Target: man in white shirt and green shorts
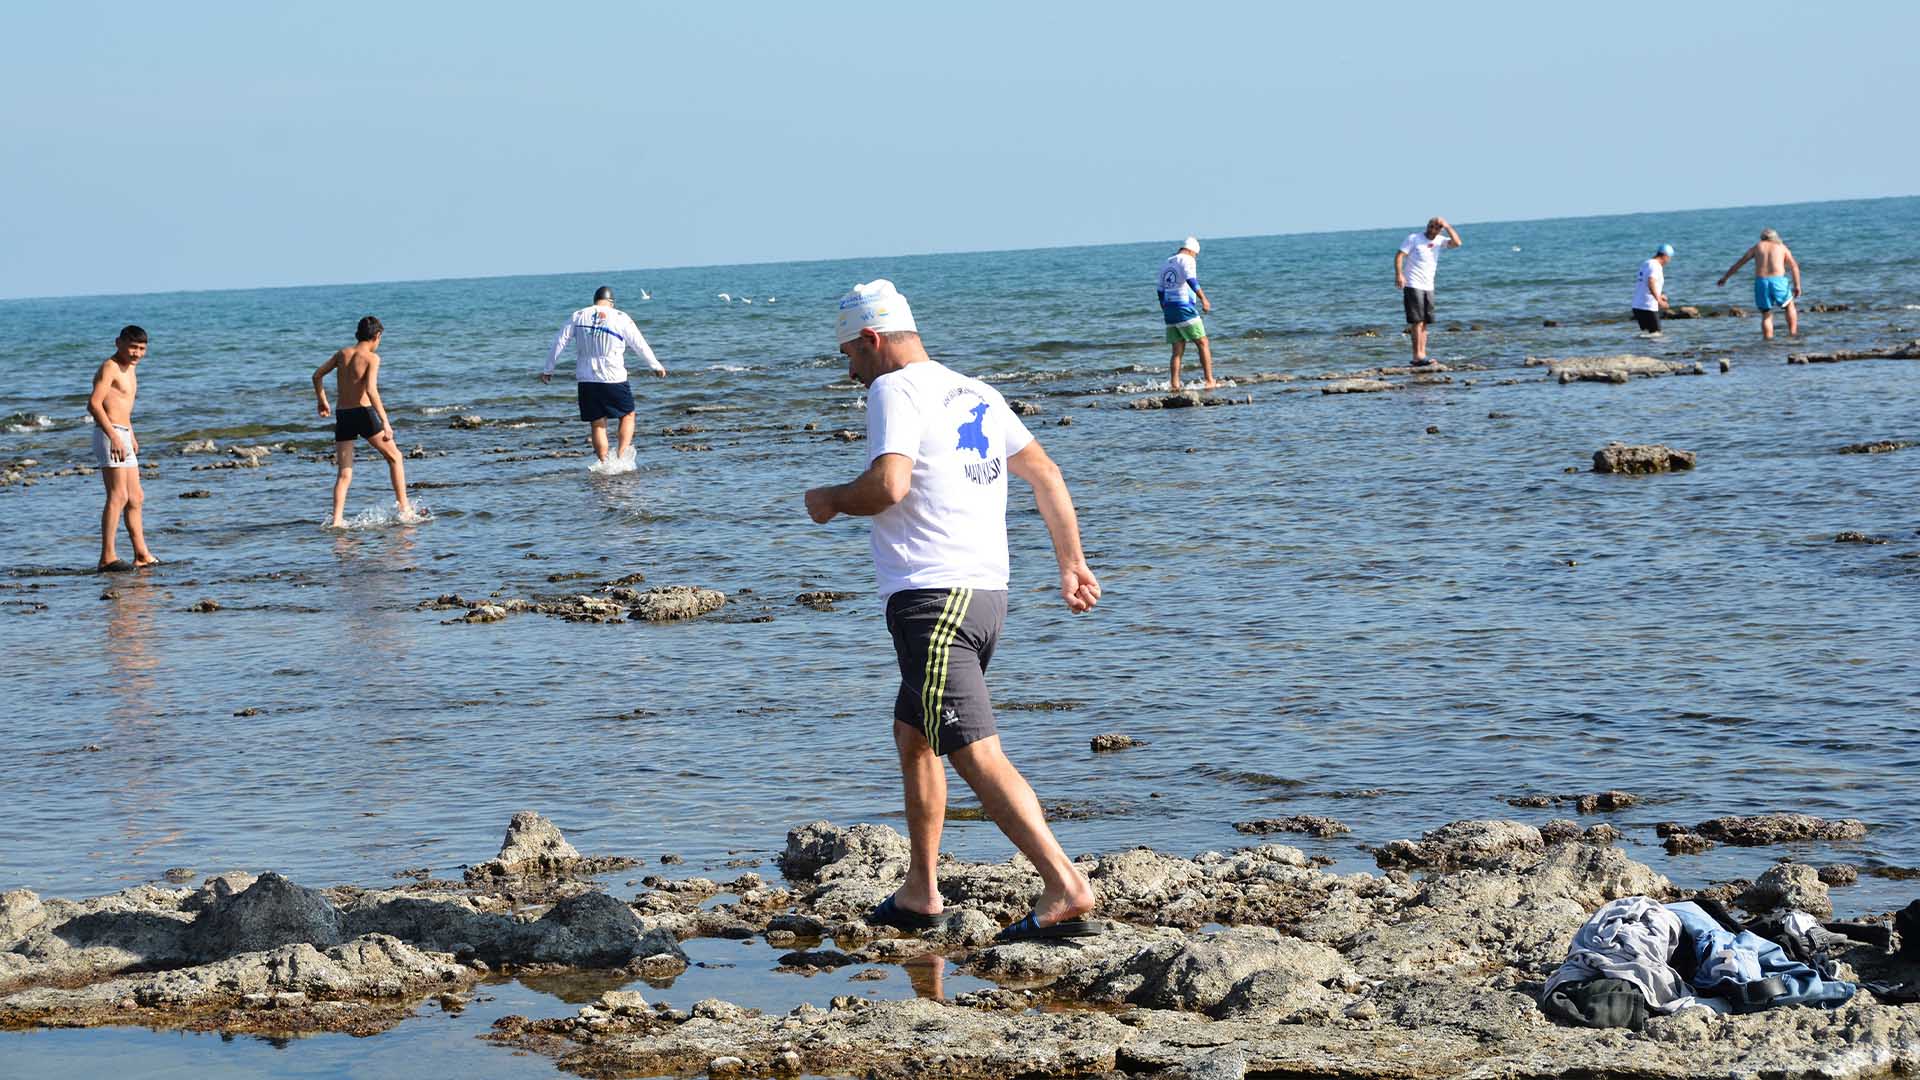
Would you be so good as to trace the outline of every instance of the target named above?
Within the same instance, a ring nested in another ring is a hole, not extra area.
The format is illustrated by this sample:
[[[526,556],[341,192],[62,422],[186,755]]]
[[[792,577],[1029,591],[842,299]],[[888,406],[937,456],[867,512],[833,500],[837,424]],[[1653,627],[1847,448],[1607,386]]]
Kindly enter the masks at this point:
[[[1183,354],[1189,341],[1195,343],[1201,360],[1204,385],[1208,390],[1217,386],[1212,370],[1210,346],[1201,314],[1211,311],[1211,304],[1197,281],[1197,256],[1200,241],[1190,236],[1183,241],[1181,248],[1165,260],[1159,274],[1156,290],[1166,328],[1166,340],[1172,348],[1170,390],[1181,391]]]
[[[1067,857],[1049,828],[1035,793],[1002,751],[984,675],[1006,614],[1009,565],[1005,527],[1008,472],[1031,483],[1057,557],[1062,595],[1072,612],[1089,611],[1100,598],[1100,586],[1084,560],[1071,498],[1059,470],[995,389],[928,358],[906,299],[885,279],[856,286],[840,303],[836,332],[852,377],[869,388],[867,411],[869,464],[851,483],[809,489],[804,499],[811,519],[823,524],[842,514],[872,517],[871,548],[901,677],[891,725],[902,771],[911,856],[904,885],[866,916],[870,924],[918,932],[946,925],[936,868],[948,794],[944,756],[978,796],[988,815],[1028,858],[1044,883],[1031,912],[1001,933],[1001,941],[1047,941],[1092,936],[1104,928],[1083,918],[1096,903],[1090,884]]]

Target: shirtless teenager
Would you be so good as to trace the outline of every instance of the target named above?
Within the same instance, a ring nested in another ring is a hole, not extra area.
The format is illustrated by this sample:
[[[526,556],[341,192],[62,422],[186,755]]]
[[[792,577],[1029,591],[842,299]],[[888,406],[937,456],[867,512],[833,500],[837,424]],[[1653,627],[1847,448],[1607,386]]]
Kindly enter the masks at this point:
[[[1746,251],[1720,278],[1716,284],[1721,286],[1750,259],[1755,263],[1754,298],[1760,312],[1763,339],[1770,340],[1774,337],[1774,311],[1785,308],[1789,336],[1798,335],[1798,314],[1795,302],[1801,294],[1801,271],[1796,259],[1774,229],[1766,228],[1761,231],[1760,241]]]
[[[128,325],[116,337],[116,352],[103,363],[95,376],[87,409],[96,426],[92,437],[94,456],[105,486],[105,504],[102,517],[102,544],[98,568],[113,569],[118,561],[115,549],[116,532],[123,515],[134,553],[134,566],[150,566],[159,561],[146,546],[142,525],[143,490],[139,479],[138,444],[130,423],[137,390],[136,366],[147,351],[148,335],[140,326]]]
[[[376,383],[380,360],[377,351],[384,328],[381,321],[370,315],[360,319],[355,330],[356,344],[336,352],[312,377],[320,417],[335,415],[335,438],[337,475],[333,490],[333,509],[328,528],[345,528],[344,506],[351,482],[355,440],[364,437],[372,448],[387,460],[396,497],[397,513],[404,518],[414,513],[406,494],[403,458],[397,448]],[[339,407],[336,415],[332,412],[322,380],[328,373],[337,371]]]

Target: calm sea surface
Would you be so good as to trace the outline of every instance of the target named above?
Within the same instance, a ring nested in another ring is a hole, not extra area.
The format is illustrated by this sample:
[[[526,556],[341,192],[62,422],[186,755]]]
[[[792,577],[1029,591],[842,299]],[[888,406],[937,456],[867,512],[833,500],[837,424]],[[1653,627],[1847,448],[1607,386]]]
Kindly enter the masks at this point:
[[[832,301],[855,281],[888,276],[910,297],[933,356],[1041,406],[1028,421],[1066,472],[1105,599],[1091,616],[1071,617],[1058,599],[1046,534],[1024,485],[1014,484],[1012,615],[990,679],[1003,710],[1002,732],[1075,853],[1146,844],[1180,854],[1245,845],[1232,822],[1301,812],[1339,817],[1352,836],[1285,841],[1369,870],[1368,846],[1471,816],[1543,821],[1572,811],[1512,808],[1507,796],[1627,788],[1644,802],[1610,816],[1631,852],[1684,884],[1755,874],[1781,856],[1878,868],[1920,866],[1911,792],[1920,772],[1920,558],[1920,452],[1840,456],[1843,443],[1920,437],[1912,361],[1787,366],[1786,353],[1896,343],[1920,336],[1920,198],[1460,227],[1467,244],[1441,261],[1436,355],[1457,369],[1451,383],[1369,395],[1322,396],[1313,381],[1229,387],[1251,405],[1154,413],[1122,408],[1168,381],[1152,281],[1172,243],[818,263],[0,303],[0,463],[34,458],[39,473],[88,462],[88,379],[126,321],[152,333],[138,405],[150,543],[165,567],[95,576],[100,479],[58,475],[0,490],[0,665],[11,713],[0,735],[0,887],[85,896],[157,879],[166,868],[280,870],[305,884],[381,884],[402,868],[454,869],[492,855],[512,811],[540,809],[588,853],[686,856],[688,874],[778,850],[789,827],[817,818],[902,824],[888,726],[896,672],[874,593],[863,522],[809,523],[799,494],[862,468],[863,395],[832,346]],[[1200,264],[1220,375],[1321,374],[1403,361],[1393,230],[1206,241]],[[28,1074],[81,1060],[123,1072],[384,1076],[431,1045],[486,1075],[540,1075],[548,1066],[473,1043],[486,1009],[457,1024],[424,1017],[372,1042],[317,1038],[282,1047],[137,1031],[0,1036],[0,1051]],[[673,374],[637,376],[640,471],[593,476],[570,385],[534,380],[557,326],[610,282]],[[307,377],[370,311],[386,322],[381,386],[429,522],[381,525],[392,494],[363,452],[343,534],[323,530],[333,473]],[[1637,338],[1626,318],[1638,262],[1661,241],[1678,246],[1667,289],[1676,304],[1752,306],[1747,276],[1716,290],[1713,279],[1769,224],[1786,235],[1806,271],[1806,299],[1851,310],[1805,316],[1803,344],[1762,345],[1754,318],[1673,321],[1662,339]],[[558,596],[630,573],[726,591],[723,610],[685,625],[575,624],[526,613],[490,625],[448,625],[418,605],[443,593]],[[1652,826],[1769,809],[1863,818],[1873,830],[1859,843],[1665,856]],[[1558,386],[1525,358],[1623,352],[1702,361],[1714,375]],[[1588,473],[1591,451],[1615,438],[1697,451],[1698,471],[1642,479]],[[719,989],[750,1005],[846,992],[828,984],[776,984],[764,945]],[[197,471],[179,446],[206,437],[227,445],[287,443],[259,468]],[[1914,898],[1916,886],[1869,875],[1834,896],[1842,914],[1883,911]],[[990,824],[958,822],[947,846],[972,859],[1010,851]],[[559,1012],[563,995],[508,983],[502,1011]],[[1125,754],[1091,755],[1088,738],[1112,730],[1150,743]],[[859,594],[827,612],[794,601],[820,588]],[[1843,529],[1890,538],[1884,547],[1833,543]],[[691,985],[661,994],[683,1006],[709,991]]]

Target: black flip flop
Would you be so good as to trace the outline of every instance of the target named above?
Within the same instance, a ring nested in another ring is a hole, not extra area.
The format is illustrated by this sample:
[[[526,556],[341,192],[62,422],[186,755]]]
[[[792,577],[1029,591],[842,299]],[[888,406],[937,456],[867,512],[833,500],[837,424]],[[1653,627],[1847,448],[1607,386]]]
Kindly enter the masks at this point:
[[[865,921],[872,926],[882,926],[917,933],[940,929],[948,925],[950,918],[947,914],[933,915],[909,910],[898,905],[894,896],[889,896],[865,916]]]
[[[1106,932],[1106,927],[1104,923],[1081,919],[1072,919],[1045,926],[1039,924],[1036,913],[1030,912],[1022,919],[1000,931],[994,939],[996,943],[1005,944],[1021,942],[1059,942],[1098,936]]]

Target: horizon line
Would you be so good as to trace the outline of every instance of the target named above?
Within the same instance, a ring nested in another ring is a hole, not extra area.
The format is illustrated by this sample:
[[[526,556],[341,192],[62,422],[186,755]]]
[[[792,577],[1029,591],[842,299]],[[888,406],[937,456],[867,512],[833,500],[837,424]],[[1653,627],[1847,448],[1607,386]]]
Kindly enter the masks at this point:
[[[442,276],[436,277],[153,290],[126,292],[25,295],[0,297],[0,304],[31,301],[109,299],[190,295],[250,291],[273,291],[500,280],[524,277],[553,277],[596,273],[619,274],[824,263],[872,259],[926,258],[950,255],[999,254],[1129,246],[1154,242],[1148,238],[1090,243],[1068,243],[1012,248],[964,248],[885,254],[869,254],[829,257],[687,264],[598,270],[566,270],[523,273]],[[1885,201],[1920,197],[1920,193],[1804,200],[1791,202],[1547,216],[1460,222],[1468,227],[1566,220],[1572,221],[1660,214],[1698,213],[1805,206],[1832,203]],[[1372,226],[1224,235],[1206,238],[1207,242],[1356,233],[1400,227],[1396,225]]]

